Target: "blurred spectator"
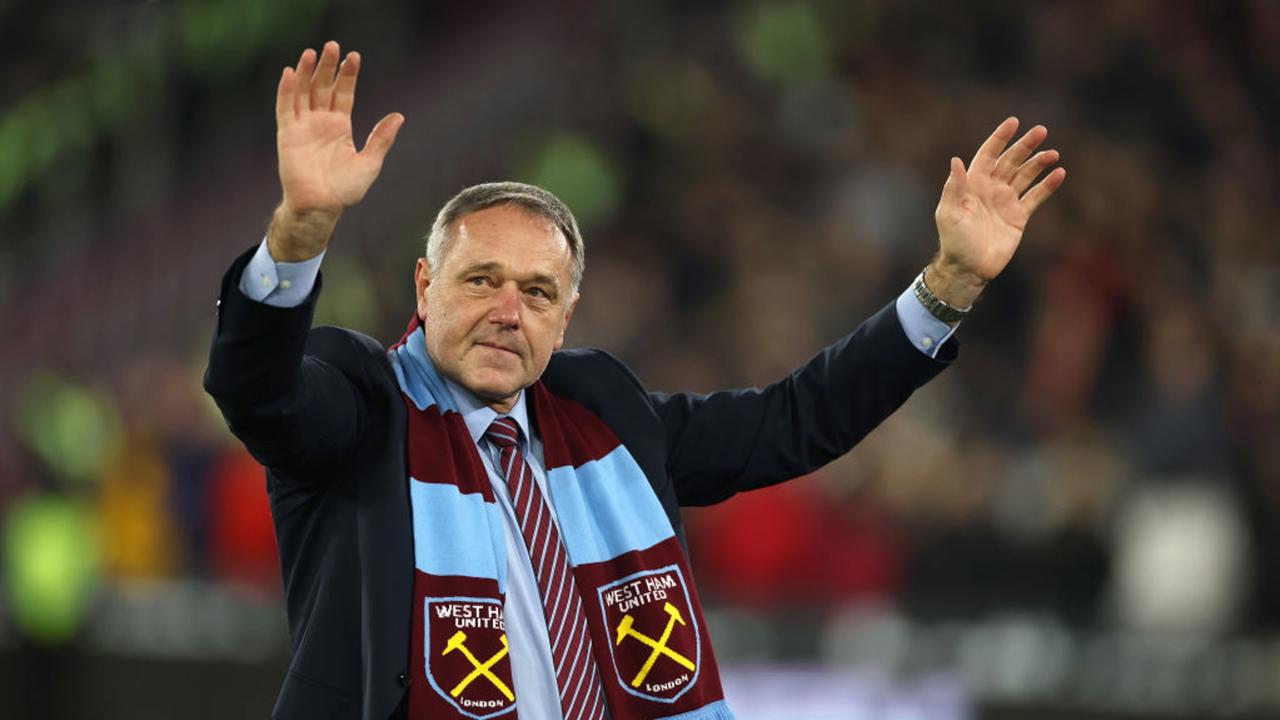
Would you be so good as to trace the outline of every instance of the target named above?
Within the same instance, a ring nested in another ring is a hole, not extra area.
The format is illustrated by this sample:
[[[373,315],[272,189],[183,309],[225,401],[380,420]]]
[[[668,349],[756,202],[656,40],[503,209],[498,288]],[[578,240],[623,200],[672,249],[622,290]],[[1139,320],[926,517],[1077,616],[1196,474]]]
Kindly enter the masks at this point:
[[[279,594],[280,574],[273,526],[266,498],[265,476],[261,466],[239,443],[228,443],[212,467],[209,479],[209,494],[205,499],[209,537],[210,566],[215,577],[247,586],[269,594]]]
[[[99,508],[104,538],[105,569],[109,577],[121,580],[140,579],[157,579],[172,576],[179,569],[184,549],[177,541],[178,536],[175,520],[170,508],[170,479],[168,468],[153,436],[135,431],[128,434],[105,468],[99,498]]]

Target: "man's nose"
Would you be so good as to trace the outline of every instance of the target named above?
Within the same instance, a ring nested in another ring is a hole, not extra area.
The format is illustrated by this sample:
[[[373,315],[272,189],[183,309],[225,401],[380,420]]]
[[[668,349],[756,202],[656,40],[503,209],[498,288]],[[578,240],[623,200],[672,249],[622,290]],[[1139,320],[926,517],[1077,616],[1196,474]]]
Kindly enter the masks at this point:
[[[520,322],[520,295],[519,288],[513,283],[503,284],[495,296],[495,304],[490,313],[490,321],[508,326],[518,327]]]

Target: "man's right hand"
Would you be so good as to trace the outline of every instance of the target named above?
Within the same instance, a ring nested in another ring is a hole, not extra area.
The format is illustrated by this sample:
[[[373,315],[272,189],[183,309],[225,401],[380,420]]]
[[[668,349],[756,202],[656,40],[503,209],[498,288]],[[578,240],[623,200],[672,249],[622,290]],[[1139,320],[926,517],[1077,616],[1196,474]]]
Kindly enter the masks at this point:
[[[362,150],[356,151],[350,119],[361,56],[350,51],[338,67],[339,43],[330,40],[323,48],[318,63],[314,49],[304,50],[296,68],[285,67],[279,83],[276,106],[278,155],[283,201],[276,210],[268,234],[268,247],[275,261],[297,262],[316,256],[326,248],[341,211],[360,201],[380,172],[384,159],[405,119],[400,113],[391,113],[381,119],[372,130]]]

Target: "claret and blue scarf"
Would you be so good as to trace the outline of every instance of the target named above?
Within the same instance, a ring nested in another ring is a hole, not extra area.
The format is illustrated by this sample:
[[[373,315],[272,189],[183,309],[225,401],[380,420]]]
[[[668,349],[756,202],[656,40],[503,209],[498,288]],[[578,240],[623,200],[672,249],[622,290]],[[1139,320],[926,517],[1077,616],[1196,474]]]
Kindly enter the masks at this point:
[[[549,503],[553,505],[585,613],[612,720],[731,720],[687,559],[645,474],[607,425],[581,405],[553,394],[539,381],[527,388],[530,411],[542,442]],[[408,464],[415,562],[410,718],[518,718],[519,700],[513,687],[503,613],[507,574],[503,518],[475,443],[428,355],[421,326],[415,315],[404,337],[388,353],[408,411]]]

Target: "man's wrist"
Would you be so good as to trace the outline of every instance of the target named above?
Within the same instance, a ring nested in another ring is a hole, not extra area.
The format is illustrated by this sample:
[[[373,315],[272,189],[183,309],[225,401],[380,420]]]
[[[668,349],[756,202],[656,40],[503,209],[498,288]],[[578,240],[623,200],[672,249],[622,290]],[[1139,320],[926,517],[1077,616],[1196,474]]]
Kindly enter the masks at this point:
[[[948,306],[964,311],[970,309],[980,296],[986,285],[985,281],[975,275],[954,268],[936,258],[922,272],[925,285],[930,292]]]
[[[301,262],[309,260],[326,250],[341,212],[317,211],[294,211],[283,203],[274,211],[267,235],[268,250],[276,262]]]
[[[939,299],[928,287],[924,281],[925,272],[923,270],[913,281],[909,290],[919,305],[930,317],[954,327],[967,316],[969,308],[957,308]]]

